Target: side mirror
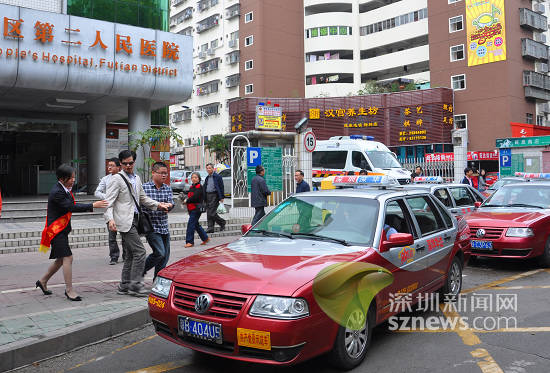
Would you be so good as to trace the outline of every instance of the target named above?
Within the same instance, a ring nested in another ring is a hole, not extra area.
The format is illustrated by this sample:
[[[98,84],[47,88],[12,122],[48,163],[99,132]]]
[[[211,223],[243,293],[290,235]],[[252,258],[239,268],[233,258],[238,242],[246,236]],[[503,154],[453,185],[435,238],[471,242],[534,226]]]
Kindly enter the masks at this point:
[[[241,227],[241,231],[242,235],[246,234],[252,227],[252,225],[250,224],[243,224]]]
[[[480,207],[482,203],[483,202],[476,201],[474,204],[474,205],[476,209]]]
[[[411,233],[393,233],[387,241],[383,241],[380,248],[380,252],[384,252],[388,251],[391,247],[409,246],[414,244],[414,239]]]

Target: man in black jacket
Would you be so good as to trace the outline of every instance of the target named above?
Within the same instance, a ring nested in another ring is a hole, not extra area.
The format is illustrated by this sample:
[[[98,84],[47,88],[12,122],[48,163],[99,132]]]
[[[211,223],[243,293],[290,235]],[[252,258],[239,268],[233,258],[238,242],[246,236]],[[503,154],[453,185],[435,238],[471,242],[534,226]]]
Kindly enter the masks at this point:
[[[256,176],[252,179],[251,186],[251,206],[255,208],[255,214],[251,223],[254,226],[265,214],[264,207],[267,206],[267,198],[271,193],[267,186],[266,182],[264,178],[265,173],[265,169],[259,164],[256,168]]]
[[[224,197],[224,191],[223,178],[214,171],[214,167],[212,163],[209,163],[205,166],[208,173],[204,183],[204,189],[206,193],[207,220],[208,228],[206,232],[210,234],[214,232],[215,223],[219,223],[221,232],[225,229],[226,221],[217,214],[217,209],[220,202],[223,203]]]

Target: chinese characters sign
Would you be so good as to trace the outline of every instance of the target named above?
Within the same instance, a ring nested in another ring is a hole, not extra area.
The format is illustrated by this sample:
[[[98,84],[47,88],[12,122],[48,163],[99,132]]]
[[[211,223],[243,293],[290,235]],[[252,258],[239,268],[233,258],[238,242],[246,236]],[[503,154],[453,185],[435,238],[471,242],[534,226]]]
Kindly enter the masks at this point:
[[[260,105],[256,105],[256,128],[259,129],[282,130],[282,107],[276,107]]]
[[[472,66],[506,60],[505,16],[504,0],[466,0],[466,27],[467,41],[466,46],[468,50],[468,66]]]
[[[516,138],[496,139],[496,148],[514,148],[518,147],[539,146],[546,146],[550,145],[550,136],[532,136],[534,137],[520,138]]]

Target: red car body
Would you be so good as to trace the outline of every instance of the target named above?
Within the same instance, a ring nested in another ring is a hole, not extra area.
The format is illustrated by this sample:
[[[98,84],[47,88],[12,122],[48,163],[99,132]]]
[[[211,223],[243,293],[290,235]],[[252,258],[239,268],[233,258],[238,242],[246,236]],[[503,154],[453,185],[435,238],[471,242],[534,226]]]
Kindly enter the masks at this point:
[[[374,298],[375,324],[380,323],[396,313],[389,308],[390,293],[411,293],[414,304],[418,294],[432,292],[442,288],[446,282],[453,258],[457,257],[463,266],[469,257],[469,231],[467,223],[453,220],[451,229],[440,232],[423,241],[426,257],[433,254],[430,266],[416,271],[407,270],[386,259],[378,248],[383,238],[381,226],[377,228],[376,248],[368,247],[352,247],[349,252],[336,253],[344,247],[335,243],[316,240],[276,238],[272,237],[244,237],[234,243],[222,245],[185,258],[162,270],[158,276],[172,280],[169,294],[166,299],[150,294],[149,299],[149,311],[157,333],[162,337],[172,342],[201,352],[237,360],[275,365],[291,365],[311,358],[329,351],[333,348],[340,326],[323,311],[315,299],[313,288],[314,279],[325,267],[339,263],[370,263],[384,268],[393,274],[393,283],[382,289]],[[253,316],[249,313],[256,296],[263,295],[299,298],[305,299],[309,307],[309,315],[300,319],[284,320]],[[223,343],[200,340],[180,332],[177,318],[181,316],[222,325]],[[239,334],[241,329],[269,333],[269,344],[260,349],[239,345]],[[213,297],[212,306],[207,314],[199,314],[195,308],[197,297],[207,292]],[[256,253],[266,247],[275,251],[283,249],[290,245],[298,245],[294,255],[268,255]],[[317,255],[307,251],[320,247],[328,249],[334,248],[335,255]],[[434,254],[443,246],[444,239],[446,248],[439,256]],[[423,192],[400,192],[403,193],[429,195]],[[439,204],[438,208],[445,210],[444,206]]]

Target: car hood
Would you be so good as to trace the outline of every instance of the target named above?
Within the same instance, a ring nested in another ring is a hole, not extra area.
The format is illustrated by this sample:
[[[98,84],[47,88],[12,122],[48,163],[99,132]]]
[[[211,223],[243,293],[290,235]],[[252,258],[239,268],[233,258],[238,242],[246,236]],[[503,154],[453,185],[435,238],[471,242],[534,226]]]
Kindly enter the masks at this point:
[[[321,270],[333,263],[357,261],[375,250],[357,246],[346,246],[336,243],[294,238],[296,239],[261,237],[244,237],[235,242],[209,249],[181,260],[164,269],[160,275],[179,283],[212,289],[247,294],[265,294],[285,296],[290,296],[301,287],[314,279]]]
[[[526,209],[520,212],[515,208],[496,208],[488,207],[486,208],[481,208],[473,212],[466,216],[466,220],[470,226],[502,227],[523,227],[531,224],[547,216],[548,215],[547,210],[545,213],[539,212],[544,210]]]

